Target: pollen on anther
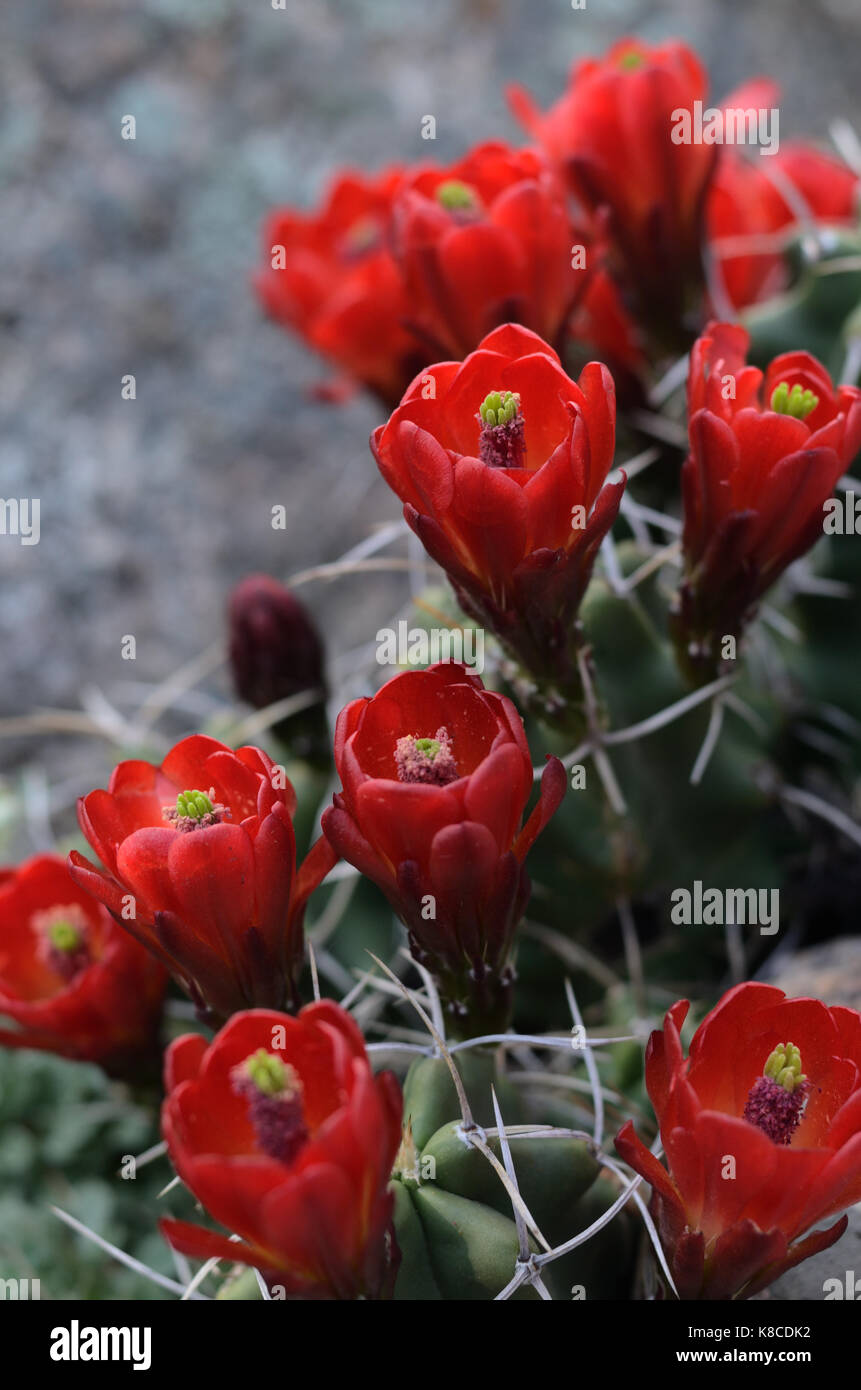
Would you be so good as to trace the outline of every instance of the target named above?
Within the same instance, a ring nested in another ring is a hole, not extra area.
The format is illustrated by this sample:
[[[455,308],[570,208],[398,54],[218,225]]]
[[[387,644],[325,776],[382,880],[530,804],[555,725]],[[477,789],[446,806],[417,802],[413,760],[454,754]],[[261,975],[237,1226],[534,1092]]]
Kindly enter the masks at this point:
[[[459,774],[447,728],[443,726],[438,729],[434,738],[422,737],[412,735],[399,738],[395,750],[395,760],[399,782],[420,783],[442,786],[456,780]]]

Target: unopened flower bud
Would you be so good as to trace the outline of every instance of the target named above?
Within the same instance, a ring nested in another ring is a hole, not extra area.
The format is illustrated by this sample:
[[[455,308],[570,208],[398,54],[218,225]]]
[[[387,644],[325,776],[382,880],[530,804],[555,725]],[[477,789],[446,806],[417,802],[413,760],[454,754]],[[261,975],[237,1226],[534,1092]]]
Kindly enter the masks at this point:
[[[322,709],[326,695],[323,645],[311,616],[297,598],[285,587],[267,575],[257,574],[246,577],[232,591],[229,602],[229,654],[235,689],[241,698],[258,710],[302,694],[317,692],[320,699],[275,724],[275,730],[299,757],[315,759],[318,755],[328,759],[328,734]]]
[[[313,621],[304,607],[288,589],[269,576],[256,574],[247,577],[234,588],[229,600],[230,658],[236,688],[240,697],[256,708],[262,708],[305,690],[324,689],[323,648]]]

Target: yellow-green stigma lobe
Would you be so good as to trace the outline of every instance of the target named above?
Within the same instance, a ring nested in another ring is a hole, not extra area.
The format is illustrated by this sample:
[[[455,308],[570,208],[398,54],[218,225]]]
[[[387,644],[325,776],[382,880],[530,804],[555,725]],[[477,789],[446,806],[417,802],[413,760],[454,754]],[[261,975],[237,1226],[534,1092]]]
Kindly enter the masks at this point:
[[[245,1060],[245,1074],[260,1092],[270,1097],[280,1095],[288,1088],[288,1067],[281,1059],[261,1048]]]
[[[743,1117],[754,1124],[776,1143],[788,1146],[800,1122],[809,1089],[809,1081],[802,1071],[801,1053],[793,1043],[782,1043],[773,1049],[766,1061],[763,1074],[754,1084],[748,1096]]]
[[[443,786],[457,779],[459,775],[447,729],[441,726],[434,738],[427,737],[405,736],[397,740],[395,755],[398,779],[402,782],[421,783]]]
[[[229,813],[224,805],[213,800],[214,792],[211,788],[208,794],[198,790],[187,790],[178,794],[175,807],[166,807],[163,813],[165,818],[173,824],[176,829],[186,832],[220,823]]]
[[[69,922],[61,919],[52,924],[48,930],[48,938],[53,948],[67,953],[76,950],[81,944],[81,933]]]
[[[618,60],[618,67],[624,70],[635,70],[644,65],[645,60],[643,56],[635,51],[631,50],[621,55]]]
[[[506,390],[492,390],[480,405],[477,417],[480,423],[479,448],[479,457],[486,466],[516,468],[525,466],[526,449],[524,420],[521,409],[520,394]]]
[[[231,1070],[232,1090],[246,1101],[257,1144],[268,1156],[283,1162],[292,1162],[308,1139],[308,1132],[304,1121],[303,1090],[300,1078],[293,1067],[262,1047]]]
[[[440,750],[441,745],[438,740],[429,738],[422,738],[413,740],[413,746],[418,753],[427,757],[433,762]]]
[[[191,790],[178,794],[176,809],[178,814],[182,816],[189,816],[195,819],[201,819],[206,815],[211,813],[213,809],[213,804],[208,795],[200,791]]]
[[[801,1055],[799,1049],[792,1043],[778,1045],[769,1055],[764,1068],[764,1076],[771,1078],[791,1093],[808,1080],[801,1070]]]
[[[487,394],[479,409],[479,415],[483,424],[493,426],[507,424],[513,420],[518,415],[520,407],[520,394],[505,390],[500,392],[495,390]]]
[[[475,191],[467,184],[459,180],[452,179],[444,181],[437,187],[435,197],[442,207],[451,212],[474,212],[478,206],[478,201]]]
[[[770,407],[773,411],[803,420],[815,410],[819,403],[819,398],[810,389],[806,389],[797,383],[790,389],[788,383],[784,381],[778,384],[772,393]]]
[[[41,954],[53,970],[67,983],[93,962],[88,942],[88,922],[82,909],[74,903],[65,907],[59,907],[35,914],[32,924],[41,941]]]

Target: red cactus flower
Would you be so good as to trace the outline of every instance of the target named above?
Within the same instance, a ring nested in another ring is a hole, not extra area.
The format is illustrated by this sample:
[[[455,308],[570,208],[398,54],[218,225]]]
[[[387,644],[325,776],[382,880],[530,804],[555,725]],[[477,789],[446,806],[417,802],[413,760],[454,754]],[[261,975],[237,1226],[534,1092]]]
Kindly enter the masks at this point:
[[[812,546],[823,529],[823,506],[861,446],[861,390],[851,386],[835,387],[823,366],[807,352],[789,352],[774,359],[765,373],[745,364],[749,337],[742,327],[712,322],[695,345],[691,358],[688,388],[690,454],[682,469],[685,572],[673,621],[682,664],[693,674],[714,675],[721,637],[739,634],[752,615],[757,601],[788,565]]]
[[[809,143],[798,141],[788,143],[775,155],[773,167],[777,174],[777,194],[783,204],[788,221],[799,221],[803,212],[821,221],[833,224],[854,222],[858,214],[861,178],[841,160]]]
[[[787,212],[760,158],[755,163],[726,148],[722,155],[709,191],[706,218],[709,244],[724,295],[733,309],[740,309],[777,293],[785,284],[786,270],[777,233],[793,220]]]
[[[0,1015],[16,1026],[0,1029],[0,1045],[45,1050],[71,1059],[98,1062],[113,1076],[143,1071],[157,1055],[159,1022],[167,977],[161,966],[113,922],[108,912],[71,879],[66,861],[56,855],[37,855],[16,868],[0,871]]]
[[[95,790],[79,801],[80,827],[105,868],[96,868],[75,851],[69,858],[74,880],[103,902],[120,923],[163,962],[201,1010],[218,1019],[251,1004],[281,1007],[286,999],[295,1003],[295,978],[303,956],[302,918],[307,897],[333,863],[324,840],[319,841],[296,874],[292,817],[297,801],[284,772],[260,749],[248,746],[235,752],[213,739],[198,734],[175,745],[159,768],[139,759],[118,764],[106,790]]]
[[[651,47],[631,37],[615,43],[605,57],[584,59],[573,67],[568,90],[547,113],[540,112],[526,93],[516,87],[510,94],[515,113],[568,179],[569,187],[582,206],[606,224],[617,252],[617,267],[637,315],[668,347],[685,338],[684,325],[690,311],[696,309],[702,290],[701,236],[704,200],[717,156],[715,145],[674,142],[674,114],[706,99],[706,73],[694,53],[677,41]]]
[[[301,336],[351,377],[375,391],[387,405],[395,403],[427,353],[405,326],[407,303],[402,277],[388,249],[388,226],[392,199],[403,174],[396,167],[371,177],[344,170],[333,183],[321,208],[305,214],[288,207],[271,212],[262,230],[265,267],[255,277],[256,290],[268,314]]]
[[[615,395],[611,375],[600,363],[589,363],[577,384],[566,375],[555,353],[536,335],[516,325],[506,325],[487,336],[464,361],[436,364],[415,380],[386,425],[375,432],[370,443],[384,477],[404,503],[404,515],[432,557],[445,569],[464,610],[491,629],[533,676],[553,678],[562,688],[571,680],[572,648],[578,606],[589,580],[596,553],[618,513],[625,480],[603,486],[614,457]]]
[[[787,999],[780,989],[759,983],[744,983],[730,990],[697,1029],[685,1059],[679,1036],[689,1005],[678,1001],[666,1015],[663,1029],[652,1033],[646,1052],[646,1083],[659,1123],[667,1167],[641,1143],[629,1120],[615,1139],[619,1153],[652,1187],[652,1210],[680,1299],[749,1298],[795,1264],[833,1244],[846,1229],[846,1216],[825,1230],[810,1230],[861,1200],[861,1015],[847,1007],[828,1008],[816,999]]]
[[[769,297],[785,288],[789,279],[788,265],[781,253],[787,234],[800,224],[809,225],[810,220],[831,224],[851,224],[857,212],[860,178],[837,159],[801,141],[787,145],[767,160],[748,160],[729,149],[724,149],[708,196],[707,223],[710,248],[720,264],[719,271],[726,295],[734,308],[739,309]]]
[[[459,663],[440,663],[425,670],[396,675],[373,698],[356,700],[343,709],[336,724],[335,757],[343,788],[323,818],[323,829],[334,850],[379,885],[407,927],[414,956],[438,977],[456,1028],[467,1033],[504,1026],[508,1014],[513,973],[508,961],[513,935],[528,900],[529,882],[523,865],[527,852],[560,803],[567,783],[561,762],[551,757],[543,774],[539,802],[521,830],[521,821],[533,784],[532,764],[521,719],[510,700],[487,689]]]
[[[433,355],[463,356],[473,350],[491,329],[509,320],[519,322],[558,346],[568,314],[588,282],[585,244],[571,223],[562,188],[542,157],[533,150],[516,151],[499,142],[480,145],[454,166],[423,168],[404,182],[393,203],[393,250],[403,272],[410,304],[410,319]]]
[[[374,1078],[360,1031],[350,1016],[330,1000],[309,1005],[293,1018],[267,1010],[251,1010],[234,1016],[210,1044],[198,1034],[177,1038],[166,1055],[162,1127],[177,1174],[214,1219],[241,1238],[240,1242],[184,1221],[164,1219],[159,1226],[171,1245],[186,1255],[221,1258],[259,1268],[276,1297],[315,1299],[378,1297],[388,1289],[396,1272],[389,1235],[393,1199],[387,1189],[401,1134],[401,1094],[394,1076],[385,1072]]]
[[[645,342],[635,321],[626,309],[617,284],[606,270],[599,268],[593,274],[583,297],[569,321],[569,346],[582,362],[587,354],[607,364],[611,372],[620,398],[631,404],[642,405],[644,401],[644,382],[648,372],[648,361]]]

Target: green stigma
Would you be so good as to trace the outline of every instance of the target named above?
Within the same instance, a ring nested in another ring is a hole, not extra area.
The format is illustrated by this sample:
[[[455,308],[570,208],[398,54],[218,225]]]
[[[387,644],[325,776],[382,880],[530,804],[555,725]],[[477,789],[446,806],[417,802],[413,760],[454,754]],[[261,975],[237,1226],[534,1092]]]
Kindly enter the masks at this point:
[[[208,795],[198,790],[187,790],[177,795],[176,814],[180,817],[199,820],[214,811],[214,806]]]
[[[791,1093],[808,1079],[801,1071],[802,1064],[800,1050],[791,1043],[784,1044],[780,1043],[771,1053],[766,1061],[763,1074]]]
[[[783,380],[773,391],[770,402],[770,407],[773,411],[803,420],[815,410],[819,403],[819,398],[810,389],[806,389],[797,383],[790,389],[788,383]]]
[[[633,50],[625,53],[618,60],[618,66],[624,70],[635,70],[644,64],[644,57],[640,54]]]
[[[81,933],[73,924],[65,920],[59,920],[52,923],[47,930],[47,935],[51,945],[55,949],[65,953],[71,953],[79,949],[82,943]]]
[[[270,1097],[281,1096],[288,1088],[290,1070],[285,1063],[273,1054],[262,1048],[246,1059],[244,1069],[248,1078],[259,1092]]]
[[[494,426],[507,424],[518,416],[520,409],[520,394],[509,391],[491,391],[486,397],[479,408],[479,414],[484,425]]]
[[[440,750],[441,744],[438,740],[430,738],[420,738],[414,740],[414,746],[417,751],[431,760],[435,759]]]
[[[460,180],[446,180],[436,188],[436,199],[447,211],[466,211],[473,210],[477,204],[475,192],[470,186]]]

